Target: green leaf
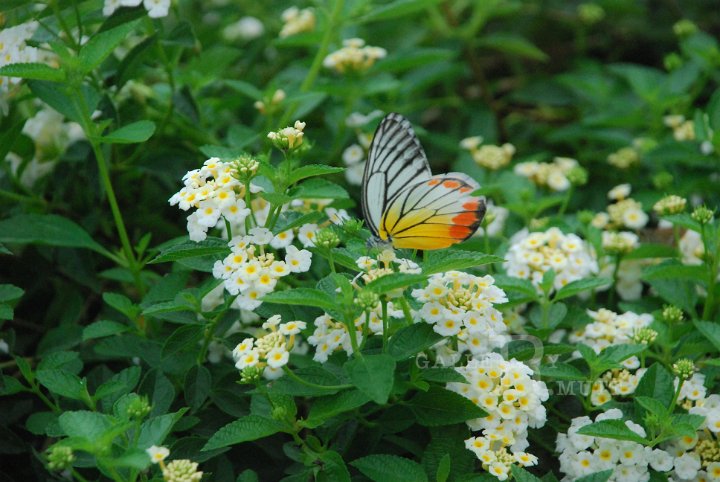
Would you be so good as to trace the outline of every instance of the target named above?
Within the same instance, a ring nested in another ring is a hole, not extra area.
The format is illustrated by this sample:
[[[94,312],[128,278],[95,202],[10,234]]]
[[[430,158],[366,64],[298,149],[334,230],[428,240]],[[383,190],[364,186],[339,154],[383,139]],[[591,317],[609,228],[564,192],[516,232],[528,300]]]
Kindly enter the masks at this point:
[[[551,378],[559,380],[584,380],[587,378],[584,373],[572,365],[565,363],[557,362],[551,365],[543,365],[540,369],[540,375],[544,378]]]
[[[605,348],[599,355],[599,359],[601,362],[614,363],[618,364],[631,357],[639,354],[647,348],[647,345],[637,344],[622,344],[620,345],[615,345]]]
[[[644,445],[648,443],[645,439],[634,432],[621,420],[614,419],[612,420],[604,420],[581,427],[578,431],[579,434],[611,439],[632,441]]]
[[[101,137],[101,141],[106,143],[121,144],[141,143],[149,139],[155,131],[155,123],[148,120],[142,120],[124,126]]]
[[[134,20],[96,34],[91,37],[86,44],[82,46],[78,58],[81,67],[82,73],[88,73],[100,65],[112,52],[116,47],[120,45],[135,28],[140,20]]]
[[[314,428],[323,424],[326,420],[338,415],[351,411],[368,403],[370,399],[367,395],[355,389],[343,391],[337,394],[315,399],[311,405],[310,410],[304,425],[310,428]]]
[[[188,372],[185,378],[184,389],[184,397],[186,402],[193,412],[197,411],[202,405],[209,395],[212,382],[212,378],[209,370],[201,365],[194,365]]]
[[[427,276],[423,274],[395,273],[392,273],[376,279],[367,284],[366,288],[380,294],[386,294],[397,289],[403,289],[409,286],[425,282],[427,280]]]
[[[76,94],[71,94],[66,83],[61,83],[37,80],[29,80],[27,83],[30,89],[35,96],[69,119],[75,122],[81,123],[85,122],[85,114],[78,109],[77,104],[71,96]],[[82,84],[80,93],[85,99],[85,103],[89,112],[94,111],[100,99],[100,94],[90,85]]]
[[[390,480],[394,482],[423,482],[428,480],[422,466],[416,462],[406,458],[394,455],[376,454],[357,459],[350,463],[354,467],[371,480],[375,482],[384,482]]]
[[[335,299],[326,293],[320,290],[312,288],[297,288],[293,289],[273,292],[268,294],[263,297],[263,302],[282,304],[305,306],[312,306],[327,310],[332,310],[338,308]]]
[[[90,442],[99,441],[108,429],[112,428],[112,423],[109,416],[95,412],[85,411],[72,411],[62,413],[58,419],[59,424],[64,434],[70,437],[78,437],[83,438]]]
[[[529,280],[517,278],[505,275],[500,274],[494,275],[495,281],[495,285],[507,292],[516,292],[521,293],[533,300],[538,299],[539,295],[534,285]]]
[[[535,476],[526,470],[516,465],[511,465],[511,472],[515,481],[520,482],[543,482],[539,478]]]
[[[451,465],[451,461],[450,454],[446,453],[440,460],[436,474],[436,482],[446,482],[450,475]]]
[[[87,398],[86,382],[74,374],[62,369],[43,369],[37,371],[36,376],[38,381],[49,390],[57,395],[76,400],[83,400]]]
[[[635,396],[642,397],[651,397],[661,402],[665,407],[669,407],[673,398],[674,390],[674,376],[659,363],[653,363],[643,375],[636,388],[635,392]]]
[[[109,379],[97,388],[92,398],[96,400],[101,400],[112,395],[122,392],[127,393],[133,390],[137,385],[140,379],[141,371],[140,367],[132,366],[123,370]]]
[[[345,388],[350,388],[349,385],[339,387],[340,381],[334,374],[318,365],[311,365],[306,367],[294,370],[295,374],[304,380],[318,386],[310,386],[296,381],[289,377],[283,377],[275,381],[270,388],[270,391],[279,394],[283,394],[297,396],[323,396],[335,393]]]
[[[334,451],[330,450],[317,455],[321,467],[315,479],[316,482],[351,482],[350,474],[341,455]]]
[[[358,19],[358,23],[364,23],[382,20],[388,20],[406,16],[410,14],[424,10],[439,3],[441,0],[396,0],[387,4],[374,7],[371,12]]]
[[[462,270],[481,266],[492,263],[499,263],[503,261],[503,258],[491,255],[475,252],[459,250],[445,250],[447,251],[434,252],[429,260],[425,261],[422,266],[422,272],[427,275],[454,270]]]
[[[17,300],[22,297],[24,293],[23,289],[11,284],[0,284],[0,302],[11,302]]]
[[[0,375],[0,396],[6,396],[25,391],[29,389],[23,385],[20,381],[13,377],[5,375]]]
[[[396,363],[394,358],[386,354],[379,354],[377,355],[366,355],[361,358],[353,358],[344,364],[344,369],[351,381],[358,389],[369,397],[378,404],[386,404],[393,386],[395,369]]]
[[[700,279],[706,274],[706,267],[698,265],[686,265],[670,263],[664,263],[659,265],[649,266],[643,271],[642,278],[647,281],[666,279],[682,279],[695,280]]]
[[[345,189],[339,185],[324,179],[310,179],[290,191],[290,196],[294,199],[313,199],[317,198],[322,199],[348,199],[349,195]]]
[[[125,332],[130,330],[130,327],[118,322],[107,320],[100,320],[89,325],[83,329],[83,341],[105,337]]]
[[[284,424],[276,420],[263,417],[256,415],[249,415],[238,420],[232,422],[219,429],[209,440],[201,451],[206,451],[254,440],[266,437],[285,430],[286,428]]]
[[[432,325],[425,323],[417,323],[412,325],[402,328],[391,337],[388,348],[388,352],[395,360],[399,361],[407,359],[432,346],[441,340],[442,336],[436,333],[433,329]]]
[[[415,415],[417,420],[420,425],[432,427],[461,423],[472,419],[484,417],[487,413],[468,399],[456,393],[434,385],[426,392],[420,392],[409,401],[409,406]]]
[[[576,295],[582,292],[596,289],[609,284],[613,281],[608,278],[586,278],[584,279],[580,279],[567,284],[558,291],[554,296],[554,300],[557,301]]]
[[[323,218],[323,214],[317,211],[313,211],[308,213],[302,214],[295,211],[285,211],[278,218],[278,220],[273,230],[276,233],[278,233],[301,226],[305,224],[311,224],[317,222]]]
[[[526,39],[516,35],[505,33],[497,33],[495,34],[483,34],[476,42],[476,46],[493,49],[505,53],[543,62],[548,61],[548,56],[541,50]]]
[[[420,375],[423,380],[432,381],[442,383],[454,382],[467,383],[467,381],[464,376],[457,372],[454,368],[441,366],[433,367],[429,366],[430,361],[426,359],[424,360],[418,359],[416,363],[421,370]]]
[[[137,443],[137,447],[144,450],[153,445],[161,445],[170,432],[173,426],[183,415],[187,410],[187,408],[183,408],[174,413],[169,413],[146,420],[141,426]]]
[[[578,478],[575,482],[607,482],[613,474],[613,469],[598,472],[585,476]]]
[[[102,296],[104,302],[127,317],[132,320],[136,317],[140,310],[138,306],[133,304],[131,300],[124,295],[117,293],[105,292]]]
[[[537,305],[532,308],[529,315],[530,320],[535,327],[542,329],[550,329],[554,328],[564,320],[568,311],[567,306],[563,303],[557,302],[550,305],[546,315],[546,319],[543,321],[543,310],[541,306]]]
[[[339,167],[335,167],[319,164],[312,164],[310,165],[305,165],[293,170],[290,175],[288,180],[288,184],[292,185],[303,179],[317,176],[333,174],[342,172],[346,169]]]
[[[189,258],[213,255],[226,255],[230,253],[230,249],[226,240],[219,238],[209,237],[203,241],[197,242],[187,240],[180,243],[171,245],[161,250],[160,254],[150,261],[150,263],[158,263],[174,261]]]
[[[661,419],[667,417],[668,413],[667,407],[663,403],[662,401],[650,397],[640,396],[634,396],[633,401],[652,414],[655,415]]]
[[[695,320],[693,323],[701,334],[707,338],[713,345],[717,350],[720,350],[720,324],[712,322]]]
[[[84,229],[69,219],[55,215],[27,214],[21,214],[8,219],[0,221],[0,242],[6,243],[47,245],[52,246],[86,248],[104,254],[108,254],[104,247],[94,241]]]
[[[188,348],[194,348],[202,338],[204,333],[204,327],[200,325],[186,325],[177,329],[168,337],[163,346],[161,355],[164,360]]]
[[[40,63],[15,63],[0,67],[0,76],[17,77],[27,79],[31,79],[58,82],[63,82],[65,79],[65,72],[60,69],[53,68],[46,64]]]

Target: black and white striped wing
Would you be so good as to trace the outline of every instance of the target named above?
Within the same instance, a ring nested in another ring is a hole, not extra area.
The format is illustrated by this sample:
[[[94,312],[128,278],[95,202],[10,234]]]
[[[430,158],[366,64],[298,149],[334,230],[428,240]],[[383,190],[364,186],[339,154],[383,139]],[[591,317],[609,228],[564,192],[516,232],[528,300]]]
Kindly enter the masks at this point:
[[[362,190],[362,208],[366,223],[375,236],[378,236],[380,223],[384,212],[392,199],[410,183],[431,178],[431,170],[425,153],[409,121],[400,114],[390,113],[381,122],[376,131],[370,147],[368,159],[364,172]]]

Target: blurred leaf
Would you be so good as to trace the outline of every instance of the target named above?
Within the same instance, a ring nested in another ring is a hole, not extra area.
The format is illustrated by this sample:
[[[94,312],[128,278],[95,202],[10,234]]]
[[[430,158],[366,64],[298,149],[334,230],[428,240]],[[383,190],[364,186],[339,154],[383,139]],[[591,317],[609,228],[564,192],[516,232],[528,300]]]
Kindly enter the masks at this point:
[[[421,465],[412,460],[394,455],[378,454],[363,457],[355,460],[350,463],[373,482],[384,482],[388,480],[395,482],[423,482],[428,480],[427,476],[424,471]]]
[[[101,338],[125,332],[130,330],[130,327],[124,324],[109,320],[100,320],[90,324],[83,329],[83,342],[92,339]]]
[[[87,73],[99,66],[113,51],[116,47],[120,45],[135,28],[140,20],[134,20],[95,34],[82,46],[78,58],[83,73]]]
[[[713,322],[694,320],[693,322],[695,326],[713,345],[716,349],[720,351],[720,324]]]
[[[99,244],[95,242],[83,228],[67,218],[55,215],[27,214],[20,214],[11,218],[0,221],[0,242],[22,244],[33,244],[55,246],[85,248],[93,250],[102,254],[108,254],[107,250]]]
[[[388,20],[406,16],[413,13],[426,9],[440,3],[440,0],[396,0],[384,5],[377,6],[369,13],[361,17],[356,21],[359,23],[366,23],[381,20]]]
[[[533,60],[544,62],[548,60],[548,56],[541,50],[526,39],[516,35],[505,33],[499,33],[495,34],[486,34],[476,40],[475,44],[479,47],[490,48],[508,54],[515,55]]]
[[[153,134],[155,130],[155,126],[154,122],[146,120],[142,120],[124,126],[103,136],[101,140],[106,143],[121,144],[141,143],[149,139]]]
[[[291,290],[276,291],[263,296],[263,301],[271,303],[318,307],[325,310],[332,310],[336,308],[336,304],[334,298],[320,290],[311,288],[296,288]]]
[[[65,72],[60,69],[54,68],[42,63],[14,63],[0,67],[0,76],[16,77],[28,79],[42,80],[56,82],[63,82],[65,79]]]
[[[437,252],[433,252],[429,259],[422,263],[422,273],[427,275],[454,270],[463,270],[492,263],[499,263],[503,262],[503,258],[482,253],[452,249]]]
[[[209,395],[212,382],[212,378],[209,370],[200,364],[192,367],[185,377],[184,390],[184,397],[186,402],[193,412],[197,411],[203,404]]]
[[[612,280],[608,278],[586,278],[584,279],[580,279],[567,284],[558,291],[557,292],[554,297],[554,301],[558,301],[570,297],[574,296],[585,291],[589,291],[611,284]]]

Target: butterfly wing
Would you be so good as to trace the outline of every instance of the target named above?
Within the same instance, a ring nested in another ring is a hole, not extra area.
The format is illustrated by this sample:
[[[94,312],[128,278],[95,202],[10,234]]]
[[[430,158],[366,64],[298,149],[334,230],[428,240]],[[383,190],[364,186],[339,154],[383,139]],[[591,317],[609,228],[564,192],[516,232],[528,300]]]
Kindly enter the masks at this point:
[[[381,219],[390,201],[401,191],[410,184],[419,180],[426,180],[430,178],[431,172],[426,155],[409,121],[399,114],[391,113],[382,120],[377,129],[370,147],[369,154],[363,177],[362,207],[365,220],[374,235],[378,236]]]
[[[468,238],[475,232],[484,217],[486,206],[484,198],[470,195],[480,187],[471,177],[460,173],[449,173],[414,182],[398,193],[389,203],[382,217],[378,235],[383,239],[390,239],[396,248],[405,248],[429,250],[445,248]]]

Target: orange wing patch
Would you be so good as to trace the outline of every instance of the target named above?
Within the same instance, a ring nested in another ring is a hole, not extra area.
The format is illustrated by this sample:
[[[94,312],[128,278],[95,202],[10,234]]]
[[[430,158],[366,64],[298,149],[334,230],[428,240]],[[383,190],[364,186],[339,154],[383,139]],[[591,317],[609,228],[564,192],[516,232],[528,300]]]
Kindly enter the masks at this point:
[[[401,191],[389,202],[380,224],[379,234],[382,239],[390,240],[395,247],[428,250],[445,248],[469,238],[477,229],[485,213],[485,202],[483,198],[468,195],[479,187],[472,179],[453,175],[441,175],[411,185]]]

